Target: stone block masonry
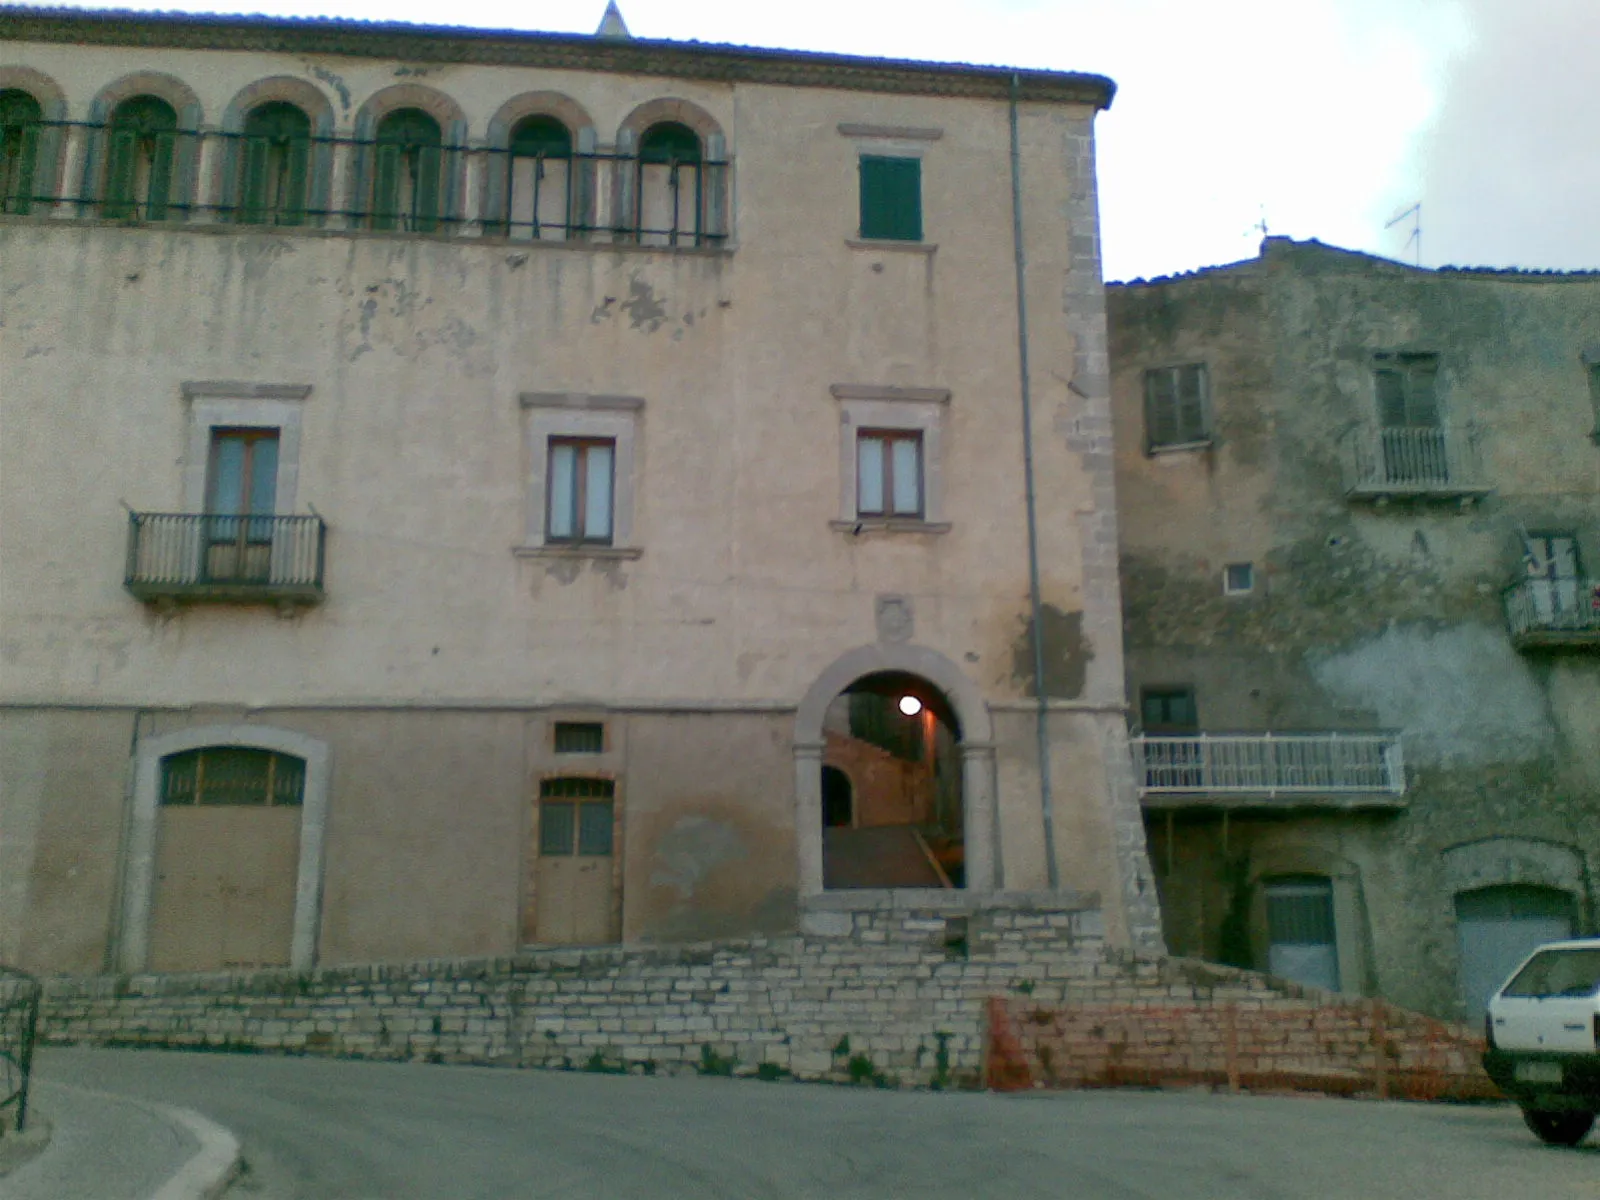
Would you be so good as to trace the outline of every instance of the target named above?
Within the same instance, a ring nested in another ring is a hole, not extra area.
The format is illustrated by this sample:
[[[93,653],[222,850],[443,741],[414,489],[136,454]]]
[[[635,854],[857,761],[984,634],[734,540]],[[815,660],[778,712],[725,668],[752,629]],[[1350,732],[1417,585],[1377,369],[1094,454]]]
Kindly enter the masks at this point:
[[[59,977],[46,981],[41,1036],[49,1043],[254,1050],[380,1059],[619,1071],[735,1074],[917,1086],[976,1085],[987,1039],[985,999],[1023,987],[1062,1001],[1069,985],[1107,1001],[1129,986],[1132,974],[1109,964],[1099,909],[1002,896],[975,907],[965,898],[810,913],[799,936],[673,946],[540,950],[503,958],[210,974]]]
[[[620,1072],[752,1075],[898,1086],[1097,1086],[1207,1083],[1222,1086],[1310,1086],[1321,1090],[1418,1096],[1493,1094],[1477,1066],[1470,1034],[1378,1003],[1345,1001],[1258,974],[1181,960],[1139,958],[1106,947],[1099,910],[1021,896],[987,898],[982,905],[912,893],[878,905],[807,912],[799,936],[673,946],[541,950],[503,958],[220,974],[59,977],[45,981],[40,1034],[47,1043],[236,1050]]]

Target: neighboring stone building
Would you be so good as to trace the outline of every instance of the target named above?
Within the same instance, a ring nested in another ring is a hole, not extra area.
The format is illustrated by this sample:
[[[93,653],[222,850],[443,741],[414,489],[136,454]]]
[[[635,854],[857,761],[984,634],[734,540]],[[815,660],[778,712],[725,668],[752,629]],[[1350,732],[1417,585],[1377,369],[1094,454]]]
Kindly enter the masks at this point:
[[[1600,275],[1418,268],[1319,245],[1269,237],[1257,259],[1183,276],[1108,288],[1128,682],[1144,737],[1135,739],[1147,827],[1171,951],[1261,968],[1439,1013],[1478,1017],[1482,998],[1532,942],[1595,928],[1594,871],[1600,848],[1600,591],[1585,565],[1600,561]]]
[[[507,953],[527,944],[666,941],[847,925],[837,911],[898,901],[959,912],[999,890],[1053,890],[1056,909],[1100,907],[1113,946],[1157,946],[1159,931],[1126,737],[1092,124],[1113,93],[1105,78],[643,41],[362,24],[80,13],[0,9],[0,959],[52,973],[354,962]],[[920,704],[914,803],[852,803],[848,770],[884,754],[824,718],[841,693],[862,711]],[[1013,229],[1013,136],[1018,140],[1039,527],[1030,556]],[[936,862],[950,888],[893,897],[867,843],[888,837],[897,862]],[[853,889],[823,886],[835,840],[851,858]],[[830,826],[824,850],[823,756],[831,743]]]

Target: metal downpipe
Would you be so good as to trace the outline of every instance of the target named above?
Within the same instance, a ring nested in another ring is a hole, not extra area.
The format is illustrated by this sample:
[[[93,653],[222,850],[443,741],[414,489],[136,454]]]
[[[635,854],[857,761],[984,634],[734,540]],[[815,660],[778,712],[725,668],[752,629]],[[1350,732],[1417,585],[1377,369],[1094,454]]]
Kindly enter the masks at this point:
[[[1023,441],[1023,457],[1027,527],[1034,682],[1037,701],[1036,730],[1042,820],[1048,885],[1052,891],[1059,890],[1060,882],[1056,856],[1048,722],[1048,699],[1045,687],[1041,589],[1039,565],[1035,479],[1033,456],[1028,324],[1025,286],[1026,268],[1022,220],[1021,168],[1018,123],[1019,75],[1012,74],[1009,107],[1010,160],[1018,331],[1018,353]]]

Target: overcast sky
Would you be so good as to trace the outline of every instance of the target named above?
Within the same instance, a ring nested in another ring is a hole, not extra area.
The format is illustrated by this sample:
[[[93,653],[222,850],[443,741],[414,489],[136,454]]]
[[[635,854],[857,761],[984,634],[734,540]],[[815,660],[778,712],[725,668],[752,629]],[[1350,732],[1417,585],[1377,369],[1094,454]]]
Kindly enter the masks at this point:
[[[1422,263],[1589,269],[1600,261],[1600,0],[835,0],[620,0],[624,16],[636,36],[1097,72],[1118,81],[1117,101],[1099,123],[1101,205],[1108,279],[1154,276],[1253,255],[1263,220],[1272,233],[1324,241],[1415,261],[1411,217],[1386,230],[1385,222],[1420,200]],[[605,0],[452,0],[164,0],[78,6],[330,16],[589,33],[599,24]]]

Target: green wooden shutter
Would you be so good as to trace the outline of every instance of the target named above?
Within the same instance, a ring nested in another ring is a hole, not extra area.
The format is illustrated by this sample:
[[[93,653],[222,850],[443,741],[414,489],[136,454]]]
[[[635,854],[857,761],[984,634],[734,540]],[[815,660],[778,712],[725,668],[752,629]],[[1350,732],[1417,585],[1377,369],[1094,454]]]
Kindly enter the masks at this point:
[[[1179,439],[1176,416],[1176,405],[1173,393],[1173,370],[1164,368],[1145,372],[1145,409],[1147,444],[1151,448],[1175,444]]]
[[[922,237],[920,185],[920,159],[863,155],[859,161],[860,183],[860,233],[863,238],[919,241]]]
[[[267,220],[268,195],[268,172],[270,156],[270,142],[265,138],[251,137],[243,139],[242,149],[243,153],[241,188],[236,218],[242,223],[257,224]]]
[[[176,135],[170,131],[163,131],[155,134],[150,142],[151,154],[146,219],[153,221],[165,220],[169,215],[168,211],[172,196],[173,170],[176,148]]]
[[[127,130],[113,130],[108,138],[108,150],[102,215],[109,219],[125,219],[133,214],[133,189],[137,163],[138,137],[134,132]]]
[[[396,223],[403,149],[400,145],[379,143],[375,148],[375,163],[371,227],[375,230],[394,230]]]
[[[306,214],[310,171],[311,143],[307,138],[296,137],[288,140],[284,148],[283,183],[277,222],[284,225],[298,225],[304,223]]]
[[[0,211],[25,215],[30,212],[33,198],[34,172],[38,154],[40,128],[36,125],[24,125],[13,142],[15,156],[10,173],[8,194],[0,197]]]
[[[1408,365],[1407,411],[1408,423],[1416,427],[1436,428],[1439,424],[1439,413],[1436,396],[1437,362],[1431,358],[1415,360]]]
[[[1204,400],[1204,367],[1198,363],[1179,368],[1175,373],[1177,377],[1176,434],[1180,442],[1191,443],[1205,440],[1207,436]]]
[[[443,156],[439,146],[420,146],[415,149],[416,179],[413,197],[411,228],[418,232],[430,233],[438,230],[440,214],[441,180]]]
[[[1398,428],[1407,426],[1404,378],[1400,371],[1381,367],[1375,373],[1375,384],[1380,423],[1385,428]]]

